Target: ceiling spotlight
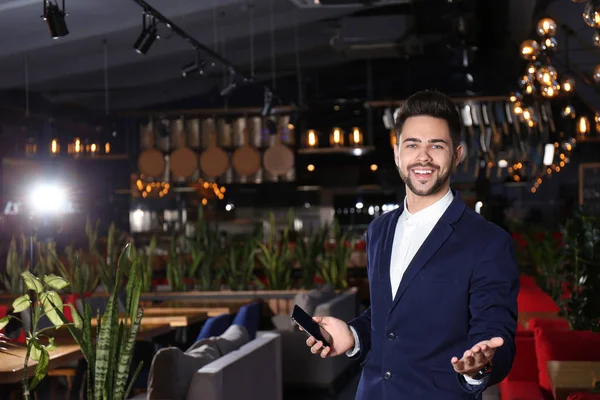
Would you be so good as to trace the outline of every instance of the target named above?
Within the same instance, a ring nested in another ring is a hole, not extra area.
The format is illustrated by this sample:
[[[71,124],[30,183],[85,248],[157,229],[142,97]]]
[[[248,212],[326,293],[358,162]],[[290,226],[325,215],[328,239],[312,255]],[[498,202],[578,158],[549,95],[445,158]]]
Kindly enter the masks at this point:
[[[64,36],[70,34],[65,21],[66,12],[65,14],[65,0],[62,1],[62,10],[57,6],[59,4],[53,3],[49,0],[44,0],[43,9],[43,13],[42,18],[47,24],[51,35],[53,39],[57,39]]]
[[[196,55],[196,61],[187,64],[182,67],[182,73],[183,77],[187,77],[195,74],[202,75],[204,74],[205,63],[200,58],[198,52]]]
[[[152,20],[148,25],[146,20],[149,16],[146,14],[144,14],[143,19],[143,27],[141,33],[134,44],[134,48],[138,54],[145,55],[148,51],[158,36],[156,22],[152,17]]]
[[[231,68],[229,68],[229,83],[221,90],[220,95],[223,97],[229,96],[232,92],[236,89],[237,85],[235,81],[236,79],[236,71]]]

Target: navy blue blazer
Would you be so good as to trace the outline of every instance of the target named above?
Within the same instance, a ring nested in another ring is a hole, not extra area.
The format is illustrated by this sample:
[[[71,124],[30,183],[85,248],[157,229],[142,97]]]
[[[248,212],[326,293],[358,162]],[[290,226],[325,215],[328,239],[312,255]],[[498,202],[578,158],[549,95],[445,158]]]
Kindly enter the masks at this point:
[[[356,397],[357,400],[420,400],[447,400],[480,399],[484,388],[504,380],[512,365],[515,352],[514,338],[517,325],[517,296],[519,288],[519,276],[514,254],[512,239],[507,232],[466,207],[456,191],[454,199],[414,257],[403,277],[396,295],[392,300],[390,277],[390,260],[395,229],[403,207],[382,215],[370,223],[367,233],[368,270],[371,306],[360,316],[348,323],[356,330],[360,340],[360,352],[355,356],[362,360],[363,369]],[[464,352],[477,343],[494,337],[502,337],[506,343],[494,353],[492,372],[480,386],[469,386],[461,376],[454,371],[450,361],[453,356],[461,358]]]

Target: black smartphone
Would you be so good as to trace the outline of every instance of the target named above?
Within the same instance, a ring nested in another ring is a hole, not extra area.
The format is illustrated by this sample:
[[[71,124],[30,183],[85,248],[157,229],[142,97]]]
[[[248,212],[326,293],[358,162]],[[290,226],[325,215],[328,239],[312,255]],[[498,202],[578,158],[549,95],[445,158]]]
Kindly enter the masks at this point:
[[[322,342],[324,346],[330,346],[331,342],[331,335],[322,327],[318,323],[313,320],[313,318],[297,305],[295,305],[291,316],[291,319],[298,325],[308,334],[312,336],[317,340]]]

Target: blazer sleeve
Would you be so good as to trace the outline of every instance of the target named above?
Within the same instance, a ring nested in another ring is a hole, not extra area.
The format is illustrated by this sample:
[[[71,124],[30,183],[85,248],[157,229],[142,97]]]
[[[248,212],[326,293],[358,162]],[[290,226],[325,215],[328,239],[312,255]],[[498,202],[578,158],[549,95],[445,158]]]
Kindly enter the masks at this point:
[[[350,358],[357,359],[363,359],[371,349],[371,307],[369,307],[359,316],[350,321],[348,325],[354,328],[359,338],[359,344],[360,348],[358,352]],[[367,247],[367,254],[370,253],[369,249],[370,243],[369,238],[371,235],[371,230],[373,226],[373,221],[367,231],[365,239]],[[370,257],[367,257],[367,265],[368,275],[372,276]]]
[[[348,323],[351,327],[355,329],[359,339],[359,352],[349,358],[358,359],[363,359],[370,350],[371,348],[371,307],[366,310],[359,316]]]
[[[505,378],[511,369],[515,354],[515,337],[518,317],[517,298],[519,287],[519,274],[514,252],[512,238],[507,234],[503,232],[498,238],[491,237],[471,278],[469,297],[470,320],[469,339],[470,348],[481,341],[488,340],[494,337],[500,337],[504,338],[504,345],[496,349],[492,362],[492,369],[487,382],[479,387],[471,387],[471,389],[481,393],[487,386],[495,385]]]

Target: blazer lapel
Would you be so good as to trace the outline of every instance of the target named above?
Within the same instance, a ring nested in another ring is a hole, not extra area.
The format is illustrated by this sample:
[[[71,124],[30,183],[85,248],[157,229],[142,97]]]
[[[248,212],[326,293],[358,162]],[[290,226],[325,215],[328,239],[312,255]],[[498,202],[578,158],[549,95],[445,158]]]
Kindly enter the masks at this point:
[[[379,282],[383,285],[383,290],[385,294],[386,302],[390,302],[392,298],[390,277],[391,259],[391,255],[396,228],[398,220],[403,211],[403,206],[400,206],[399,208],[391,212],[390,218],[388,218],[384,227],[383,228],[382,236],[378,247],[377,256],[381,258],[377,262],[377,266]]]
[[[433,229],[429,235],[415,255],[404,274],[397,292],[393,300],[392,309],[399,301],[408,287],[419,272],[446,241],[450,236],[454,230],[452,224],[458,220],[464,211],[465,207],[464,202],[460,198],[457,191],[455,192],[453,201]]]

